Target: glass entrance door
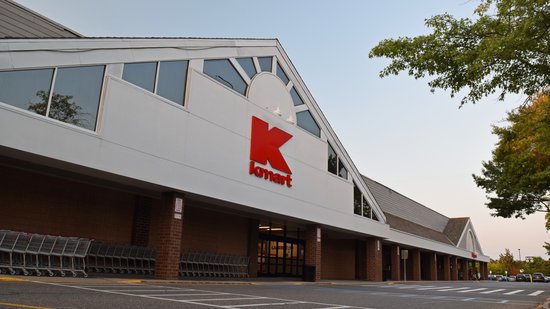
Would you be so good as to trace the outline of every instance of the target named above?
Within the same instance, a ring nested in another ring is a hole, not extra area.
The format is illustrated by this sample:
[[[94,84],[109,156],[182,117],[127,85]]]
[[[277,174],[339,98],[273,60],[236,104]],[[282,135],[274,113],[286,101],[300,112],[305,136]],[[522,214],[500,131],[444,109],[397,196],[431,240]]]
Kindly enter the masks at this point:
[[[260,237],[258,245],[258,276],[276,276],[297,277],[302,276],[305,258],[304,249],[305,251],[305,241],[297,239],[294,239],[273,235],[260,234]]]

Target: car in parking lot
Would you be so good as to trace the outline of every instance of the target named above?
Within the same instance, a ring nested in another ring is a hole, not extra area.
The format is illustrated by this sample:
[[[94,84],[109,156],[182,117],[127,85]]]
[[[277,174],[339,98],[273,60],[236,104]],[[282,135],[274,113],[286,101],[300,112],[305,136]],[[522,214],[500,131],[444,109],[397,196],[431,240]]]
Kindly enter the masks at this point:
[[[541,273],[533,273],[532,277],[532,281],[535,282],[545,282],[545,276]]]
[[[508,282],[515,282],[516,280],[516,276],[512,275],[510,276],[508,276]]]
[[[521,273],[516,275],[516,281],[519,282],[530,282],[530,277],[527,277],[531,275],[527,274],[523,274]]]

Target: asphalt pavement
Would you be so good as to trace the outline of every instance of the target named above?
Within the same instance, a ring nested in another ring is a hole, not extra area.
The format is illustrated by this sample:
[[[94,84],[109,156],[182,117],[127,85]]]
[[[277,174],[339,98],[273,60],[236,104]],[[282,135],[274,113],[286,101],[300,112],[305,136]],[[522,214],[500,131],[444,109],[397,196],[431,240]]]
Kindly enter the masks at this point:
[[[492,281],[468,282],[445,281],[397,282],[372,283],[361,281],[323,281],[319,282],[275,281],[256,280],[246,281],[177,281],[129,280],[122,278],[55,278],[0,276],[0,308],[33,308],[37,309],[64,308],[204,308],[212,307],[223,308],[286,308],[297,309],[320,308],[401,308],[413,309],[438,308],[538,308],[550,307],[550,283],[496,282]]]

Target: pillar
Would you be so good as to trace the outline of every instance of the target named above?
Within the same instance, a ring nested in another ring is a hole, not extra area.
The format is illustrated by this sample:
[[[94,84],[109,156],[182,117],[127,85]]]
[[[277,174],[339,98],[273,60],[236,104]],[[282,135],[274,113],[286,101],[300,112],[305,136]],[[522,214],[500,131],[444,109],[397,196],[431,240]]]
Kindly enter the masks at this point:
[[[456,256],[452,256],[450,257],[451,261],[451,280],[456,281],[460,280],[459,279],[459,262],[457,257]]]
[[[391,248],[391,280],[395,281],[399,281],[401,276],[400,272],[401,268],[400,261],[401,256],[400,255],[400,247],[397,245],[392,245]]]
[[[368,238],[366,242],[367,256],[367,281],[382,281],[382,266],[383,268],[382,259],[382,245],[380,240],[376,238]]]
[[[250,259],[249,262],[248,273],[250,278],[254,278],[257,277],[258,267],[258,254],[259,232],[259,221],[255,219],[249,219],[248,230],[248,247],[247,254]]]
[[[321,244],[322,246],[321,237],[321,227],[317,225],[308,225],[306,231],[306,248],[305,259],[306,265],[315,266],[315,280],[321,280]]]
[[[442,257],[443,261],[443,278],[441,278],[442,280],[447,281],[451,280],[451,258],[449,255],[445,255]]]
[[[480,262],[480,266],[481,270],[480,269],[481,275],[481,280],[487,280],[488,276],[488,266],[486,262]]]
[[[162,194],[162,199],[155,211],[157,211],[158,225],[156,233],[157,238],[156,251],[155,276],[157,279],[170,280],[178,279],[181,243],[182,235],[182,223],[184,199],[184,195],[174,192],[171,192]]]
[[[429,272],[429,280],[433,281],[437,281],[437,255],[435,252],[431,252],[428,256]]]
[[[469,275],[469,271],[468,260],[464,258],[461,259],[461,264],[462,280],[469,280],[468,273]]]
[[[421,279],[421,257],[420,250],[418,249],[411,249],[413,250],[409,250],[409,259],[411,259],[412,269],[410,269],[411,276],[413,281],[420,281]]]

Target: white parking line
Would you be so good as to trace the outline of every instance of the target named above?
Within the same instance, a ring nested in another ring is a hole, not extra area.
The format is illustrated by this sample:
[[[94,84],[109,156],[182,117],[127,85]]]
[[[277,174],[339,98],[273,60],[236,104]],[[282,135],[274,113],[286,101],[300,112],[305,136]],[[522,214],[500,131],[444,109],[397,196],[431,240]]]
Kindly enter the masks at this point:
[[[514,290],[516,291],[506,292],[508,293],[503,293],[503,295],[511,295],[519,293],[525,291],[523,290]]]
[[[179,293],[177,294],[147,294],[147,296],[160,297],[171,297],[190,296],[207,296],[226,295],[230,295],[232,294],[224,293]]]
[[[504,289],[495,289],[497,290],[493,290],[482,292],[480,293],[482,294],[489,294],[502,291],[506,290]]]
[[[161,296],[151,296],[156,294],[135,294],[141,292],[140,288],[145,288],[149,287],[156,288],[164,288],[163,286],[145,285],[133,285],[138,288],[133,290],[127,289],[120,291],[85,287],[76,285],[69,285],[57,283],[32,281],[34,283],[85,290],[104,293],[144,298],[161,301],[167,301],[204,306],[220,308],[234,308],[260,306],[282,306],[300,304],[304,304],[317,305],[324,308],[346,308],[369,309],[374,309],[366,307],[349,306],[338,304],[323,303],[286,299],[271,297],[264,297],[253,295],[230,293],[218,293],[221,295],[235,296],[235,298],[215,299],[180,299],[168,298],[170,294],[161,294]],[[237,300],[256,300],[259,299],[266,300],[269,302],[261,303],[225,305],[217,305],[209,302]],[[198,292],[202,296],[216,295],[217,292],[213,291],[193,289],[166,287],[173,289],[166,292],[176,293],[178,291],[193,291]],[[162,292],[162,290],[151,290],[151,291]],[[132,291],[133,293],[121,291]],[[183,296],[190,295],[185,293]]]
[[[417,285],[404,285],[396,287],[399,289],[413,289],[418,288],[425,287],[427,286]]]
[[[438,292],[449,291],[456,291],[468,289],[471,289],[471,287],[462,287],[458,288],[453,288],[445,289],[437,290]]]
[[[487,288],[476,288],[478,289],[473,289],[467,290],[457,291],[460,293],[474,292],[478,291],[487,290]]]
[[[541,294],[545,291],[540,290],[535,292],[534,292],[530,294],[527,295],[531,296],[536,296]]]
[[[451,288],[451,286],[445,286],[439,287],[441,286],[436,287],[434,286],[431,286],[423,288],[416,289],[420,291],[429,290],[440,289]]]

